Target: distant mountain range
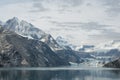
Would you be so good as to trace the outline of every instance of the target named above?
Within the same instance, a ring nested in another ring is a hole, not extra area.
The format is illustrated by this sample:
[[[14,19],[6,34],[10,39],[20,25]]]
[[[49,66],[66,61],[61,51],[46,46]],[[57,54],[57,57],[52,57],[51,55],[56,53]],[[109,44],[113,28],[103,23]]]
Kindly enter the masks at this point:
[[[59,35],[56,39],[57,43],[61,46],[67,49],[72,50],[77,52],[79,54],[76,56],[79,56],[80,62],[81,62],[90,66],[103,66],[103,65],[115,60],[119,58],[120,56],[120,50],[119,52],[120,48],[120,40],[114,40],[106,43],[102,43],[95,46],[93,45],[86,45],[76,46],[72,44],[71,44],[65,39],[60,36]],[[70,53],[68,50],[66,51],[69,53]]]

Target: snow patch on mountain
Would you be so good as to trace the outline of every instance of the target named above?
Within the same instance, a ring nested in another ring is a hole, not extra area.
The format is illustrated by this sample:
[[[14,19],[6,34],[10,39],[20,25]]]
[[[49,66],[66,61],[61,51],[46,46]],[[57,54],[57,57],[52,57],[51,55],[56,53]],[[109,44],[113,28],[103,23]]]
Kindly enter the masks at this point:
[[[83,45],[77,46],[73,44],[71,44],[68,42],[70,41],[60,36],[59,35],[56,39],[57,43],[61,46],[65,48],[67,48],[71,49],[75,51],[84,52],[91,52],[94,48],[96,46],[92,45]]]
[[[41,37],[46,35],[46,33],[39,29],[33,26],[32,24],[22,20],[21,22],[18,18],[15,17],[9,20],[5,23],[4,27],[10,30],[14,31],[19,34],[23,36],[29,37],[30,38],[41,39]]]
[[[70,49],[75,50],[76,46],[72,44],[71,44],[64,38],[60,36],[59,35],[56,39],[56,41],[59,45],[65,49]]]
[[[4,29],[5,28],[9,30],[13,31],[22,36],[27,37],[31,39],[34,39],[39,40],[46,43],[48,46],[49,44],[49,46],[52,50],[61,49],[61,48],[53,38],[51,35],[46,33],[40,29],[35,27],[35,26],[30,23],[27,22],[23,20],[19,20],[17,17],[13,17],[15,18],[10,19],[7,21],[6,22],[4,25]]]

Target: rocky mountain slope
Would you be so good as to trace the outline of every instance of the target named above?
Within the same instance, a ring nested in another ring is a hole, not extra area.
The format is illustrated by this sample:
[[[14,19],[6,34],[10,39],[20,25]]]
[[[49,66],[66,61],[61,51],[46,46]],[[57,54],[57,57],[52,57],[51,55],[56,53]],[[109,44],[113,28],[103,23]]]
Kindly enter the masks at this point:
[[[57,50],[56,52],[59,57],[66,61],[76,63],[81,63],[82,62],[81,59],[82,56],[79,56],[79,53],[75,52],[77,51],[69,50]]]
[[[24,37],[21,36],[15,33],[2,28],[0,28],[0,66],[3,67],[18,67],[25,66],[34,67],[38,67],[42,66],[40,67],[56,66],[69,65],[67,61],[64,61],[59,57],[44,43],[38,40],[31,39]]]
[[[120,59],[113,61],[108,63],[104,65],[104,67],[108,67],[115,68],[120,68]]]

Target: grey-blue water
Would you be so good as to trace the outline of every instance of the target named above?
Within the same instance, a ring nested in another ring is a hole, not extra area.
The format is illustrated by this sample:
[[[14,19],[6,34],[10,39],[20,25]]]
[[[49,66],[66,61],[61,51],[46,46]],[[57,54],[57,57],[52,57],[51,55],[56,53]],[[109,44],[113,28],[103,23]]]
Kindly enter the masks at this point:
[[[0,80],[120,80],[120,71],[119,69],[111,68],[87,68],[71,67],[54,67],[52,68],[0,68]]]

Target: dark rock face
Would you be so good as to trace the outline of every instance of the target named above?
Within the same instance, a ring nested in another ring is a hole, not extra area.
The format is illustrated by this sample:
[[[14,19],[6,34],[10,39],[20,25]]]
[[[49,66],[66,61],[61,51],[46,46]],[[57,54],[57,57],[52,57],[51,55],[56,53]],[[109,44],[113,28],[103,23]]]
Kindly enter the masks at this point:
[[[5,67],[19,67],[23,66],[34,67],[43,67],[56,66],[69,65],[67,61],[64,61],[59,57],[44,43],[37,40],[34,40],[23,37],[18,35],[13,32],[10,32],[6,30],[2,29],[0,29],[0,66]]]
[[[119,59],[117,60],[116,60],[112,62],[105,64],[104,67],[109,67],[116,68],[120,68],[120,59]]]
[[[59,50],[55,52],[58,54],[56,55],[60,56],[60,58],[64,59],[62,60],[67,60],[68,62],[81,63],[81,59],[78,55],[80,54],[76,55],[78,54],[74,51],[72,50]]]

